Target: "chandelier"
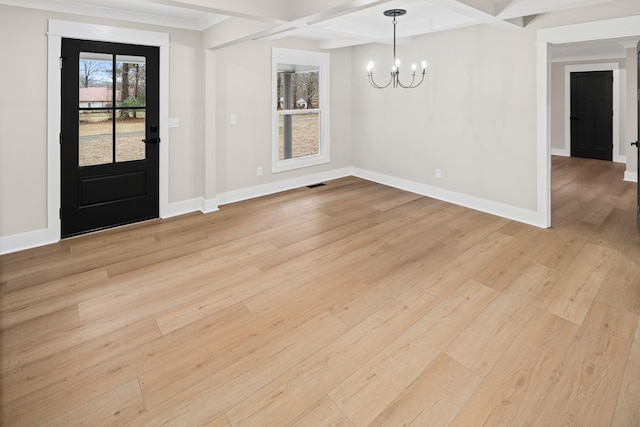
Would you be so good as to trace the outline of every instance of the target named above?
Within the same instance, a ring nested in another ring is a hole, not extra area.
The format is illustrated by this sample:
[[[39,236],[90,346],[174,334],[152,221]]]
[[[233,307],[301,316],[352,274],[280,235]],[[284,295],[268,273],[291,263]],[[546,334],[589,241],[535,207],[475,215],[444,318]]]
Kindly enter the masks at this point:
[[[406,10],[402,9],[391,9],[384,12],[384,16],[393,17],[393,50],[394,60],[389,81],[383,85],[377,84],[374,80],[374,65],[372,61],[367,65],[369,83],[374,87],[378,89],[383,89],[389,87],[391,84],[393,88],[401,87],[404,88],[414,88],[419,86],[423,82],[426,72],[427,62],[422,60],[422,70],[420,80],[416,83],[416,70],[417,68],[415,62],[412,66],[411,82],[405,85],[400,80],[400,62],[396,55],[396,17],[406,14]]]

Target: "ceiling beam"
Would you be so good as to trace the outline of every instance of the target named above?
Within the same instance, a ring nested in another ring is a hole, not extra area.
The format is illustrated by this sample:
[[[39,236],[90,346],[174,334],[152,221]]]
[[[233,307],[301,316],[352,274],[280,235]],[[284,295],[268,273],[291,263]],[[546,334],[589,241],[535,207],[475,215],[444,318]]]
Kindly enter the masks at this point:
[[[581,7],[610,2],[614,0],[566,0],[561,2],[557,0],[510,0],[496,15],[501,19],[508,19],[533,15],[551,12],[559,10]]]
[[[327,9],[320,12],[309,15],[303,18],[307,23],[308,25],[312,26],[328,20],[337,18],[341,16],[360,11],[391,2],[393,0],[351,0],[338,6]]]
[[[214,50],[229,46],[246,41],[254,40],[256,34],[259,34],[273,28],[272,24],[243,18],[232,17],[216,25],[211,27],[203,32],[203,42],[205,48]]]
[[[146,0],[151,2],[173,6],[187,8],[222,15],[276,24],[280,24],[286,22],[290,19],[287,0],[256,1],[246,0],[217,0],[214,6],[210,0]]]
[[[375,0],[362,0],[358,1],[348,0],[291,0],[290,5],[293,15],[292,19],[299,19],[321,13],[327,10],[337,8],[350,8],[354,5],[360,5],[365,6],[374,3],[379,3]]]
[[[293,35],[300,30],[304,31],[310,29],[323,31],[319,28],[313,28],[316,24],[351,13],[377,6],[382,4],[389,3],[394,0],[350,0],[333,7],[287,22],[282,22],[260,30],[254,33],[244,34],[234,40],[224,40],[207,47],[214,49],[227,46],[249,40],[267,40],[280,38]],[[207,1],[205,0],[187,0],[190,1]],[[371,42],[363,39],[362,43]]]
[[[506,20],[496,17],[496,12],[494,3],[489,0],[429,0],[429,3],[455,12],[482,23],[490,25],[495,27],[509,29],[518,28],[522,28],[523,20]]]

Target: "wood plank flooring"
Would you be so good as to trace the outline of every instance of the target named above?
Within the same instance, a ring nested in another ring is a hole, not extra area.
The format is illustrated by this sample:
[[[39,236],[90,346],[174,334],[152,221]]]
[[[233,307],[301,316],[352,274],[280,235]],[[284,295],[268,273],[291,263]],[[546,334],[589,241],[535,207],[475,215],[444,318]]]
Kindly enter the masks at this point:
[[[153,221],[74,238],[52,245],[0,257],[0,424],[8,426],[125,426],[369,426],[640,426],[640,245],[635,222],[636,184],[622,181],[623,167],[609,162],[554,157],[552,161],[552,229],[543,230],[355,178],[338,179],[318,188],[303,188],[222,207],[220,212]]]

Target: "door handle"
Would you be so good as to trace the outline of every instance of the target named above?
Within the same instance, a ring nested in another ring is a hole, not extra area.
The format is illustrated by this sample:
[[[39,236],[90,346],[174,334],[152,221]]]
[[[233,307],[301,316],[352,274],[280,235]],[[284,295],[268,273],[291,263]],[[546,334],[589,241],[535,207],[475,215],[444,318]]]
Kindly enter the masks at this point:
[[[636,142],[632,142],[631,145],[634,146],[638,147],[638,141],[634,141]]]
[[[161,139],[158,137],[156,137],[154,138],[145,139],[141,140],[141,141],[146,144],[156,144],[160,143]]]

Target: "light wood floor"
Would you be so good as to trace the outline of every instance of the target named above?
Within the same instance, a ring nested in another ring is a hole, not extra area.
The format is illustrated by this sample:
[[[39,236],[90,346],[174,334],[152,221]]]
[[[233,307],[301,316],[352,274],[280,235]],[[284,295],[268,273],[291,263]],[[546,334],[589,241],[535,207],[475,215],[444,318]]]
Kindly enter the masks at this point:
[[[1,349],[0,424],[10,426],[58,425],[301,426],[350,425],[481,426],[640,426],[640,244],[635,225],[636,184],[622,181],[622,166],[593,160],[553,158],[553,228],[544,230],[353,178],[348,178],[223,207],[220,212],[145,223],[82,237],[0,258],[0,345]]]

